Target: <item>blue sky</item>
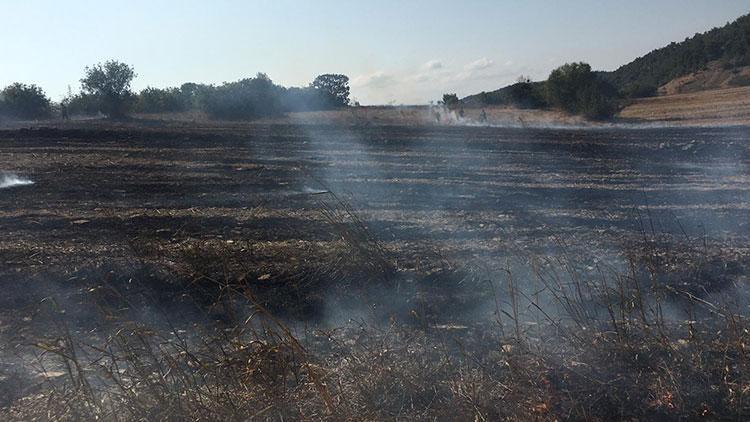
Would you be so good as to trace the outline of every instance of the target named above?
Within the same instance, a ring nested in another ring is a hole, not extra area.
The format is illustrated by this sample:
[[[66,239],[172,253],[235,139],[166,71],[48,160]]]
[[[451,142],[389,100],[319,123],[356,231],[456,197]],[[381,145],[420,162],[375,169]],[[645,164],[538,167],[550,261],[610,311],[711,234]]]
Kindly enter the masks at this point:
[[[0,87],[16,81],[39,84],[56,101],[63,97],[69,86],[77,92],[84,66],[112,58],[132,64],[139,76],[133,84],[136,89],[177,85],[187,81],[219,83],[265,72],[278,84],[305,86],[319,73],[345,73],[351,77],[352,96],[365,104],[402,103],[422,103],[438,99],[443,92],[456,92],[461,96],[506,85],[522,74],[543,80],[553,68],[567,61],[588,61],[596,69],[611,70],[651,50],[731,21],[750,10],[750,0],[574,1],[495,0],[433,1],[412,0],[346,1],[321,0],[309,1],[276,0],[234,1],[227,0],[167,1],[0,0],[3,23],[0,27]]]

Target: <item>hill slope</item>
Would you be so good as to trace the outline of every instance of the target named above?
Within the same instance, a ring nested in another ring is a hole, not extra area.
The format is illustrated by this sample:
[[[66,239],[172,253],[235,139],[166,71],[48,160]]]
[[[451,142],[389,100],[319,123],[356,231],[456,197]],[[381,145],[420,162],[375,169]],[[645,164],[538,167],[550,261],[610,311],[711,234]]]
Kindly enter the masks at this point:
[[[655,95],[661,86],[660,94],[669,94],[750,84],[745,79],[745,66],[750,66],[750,15],[745,15],[726,25],[686,39],[678,43],[674,42],[665,47],[653,51],[611,72],[598,72],[600,76],[612,83],[623,96],[638,97]],[[524,107],[534,107],[540,103],[535,98],[532,102],[518,98],[518,83],[491,92],[476,94],[463,99],[467,105],[491,104],[514,105]],[[535,97],[540,91],[541,83],[534,83]],[[687,77],[686,80],[670,82],[680,77]],[[741,73],[740,79],[734,77]],[[692,85],[688,89],[684,85]]]
[[[736,87],[656,97],[637,99],[627,106],[617,116],[622,119],[643,122],[668,122],[672,124],[711,125],[745,125],[750,123],[750,87]]]
[[[731,88],[750,85],[750,66],[734,67],[730,69],[726,69],[717,61],[708,64],[705,69],[682,76],[676,78],[659,87],[658,92],[659,95],[670,95],[686,93],[691,93],[709,90]]]
[[[626,93],[645,87],[657,88],[676,78],[706,69],[711,62],[715,62],[725,70],[750,65],[750,15],[746,15],[720,28],[715,28],[702,34],[698,34],[679,43],[672,43],[665,47],[653,51],[619,68],[613,72],[604,72],[603,75],[622,91]]]

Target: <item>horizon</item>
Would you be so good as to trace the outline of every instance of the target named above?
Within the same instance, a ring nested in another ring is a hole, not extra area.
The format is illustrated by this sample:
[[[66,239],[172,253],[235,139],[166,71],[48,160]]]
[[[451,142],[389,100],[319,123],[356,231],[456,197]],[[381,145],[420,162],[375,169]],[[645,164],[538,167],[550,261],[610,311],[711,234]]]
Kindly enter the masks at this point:
[[[558,4],[473,1],[460,7],[446,1],[418,1],[403,5],[390,1],[372,5],[329,1],[322,5],[290,1],[243,3],[227,0],[211,6],[195,2],[164,1],[156,8],[141,0],[121,7],[78,1],[61,4],[46,0],[5,5],[12,19],[0,31],[4,38],[16,40],[0,47],[3,57],[14,59],[0,68],[0,86],[18,82],[39,85],[54,102],[62,100],[69,88],[76,93],[85,67],[113,58],[132,65],[138,75],[132,86],[136,92],[149,86],[163,88],[189,82],[220,84],[266,72],[275,83],[285,86],[305,86],[321,73],[342,73],[350,76],[351,98],[365,105],[424,104],[438,100],[444,92],[455,92],[461,97],[506,86],[522,75],[543,81],[552,69],[567,62],[586,61],[596,70],[613,70],[648,52],[732,21],[750,11],[750,0],[733,0],[717,4],[701,0],[686,2],[671,0],[653,4],[643,1],[617,5],[601,4],[588,0],[563,5]],[[669,15],[669,25],[655,24]]]

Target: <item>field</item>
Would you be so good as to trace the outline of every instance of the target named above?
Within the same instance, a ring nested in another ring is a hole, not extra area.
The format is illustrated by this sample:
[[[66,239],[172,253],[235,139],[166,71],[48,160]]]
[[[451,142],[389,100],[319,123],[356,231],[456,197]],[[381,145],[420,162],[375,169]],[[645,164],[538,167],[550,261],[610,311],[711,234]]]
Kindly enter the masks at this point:
[[[704,126],[709,125],[746,125],[750,120],[750,87],[744,86],[684,93],[634,100],[632,104],[627,105],[618,115],[620,119],[641,122],[657,122],[678,125]]]
[[[304,120],[249,124],[133,122],[117,126],[96,122],[0,131],[0,171],[33,180],[34,184],[0,189],[0,341],[0,413],[7,419],[153,418],[158,419],[503,419],[671,419],[703,417],[744,419],[750,415],[746,276],[750,263],[750,146],[747,127],[632,129],[537,129],[430,125],[318,124]]]

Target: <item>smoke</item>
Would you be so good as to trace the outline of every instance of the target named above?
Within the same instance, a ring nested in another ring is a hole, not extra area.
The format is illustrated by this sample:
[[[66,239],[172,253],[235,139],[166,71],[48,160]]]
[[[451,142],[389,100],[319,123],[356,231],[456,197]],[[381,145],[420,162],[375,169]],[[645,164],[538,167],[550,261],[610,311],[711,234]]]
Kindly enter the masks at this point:
[[[0,174],[0,189],[10,188],[20,186],[32,185],[34,182],[26,178],[20,177],[18,175],[10,173]]]

